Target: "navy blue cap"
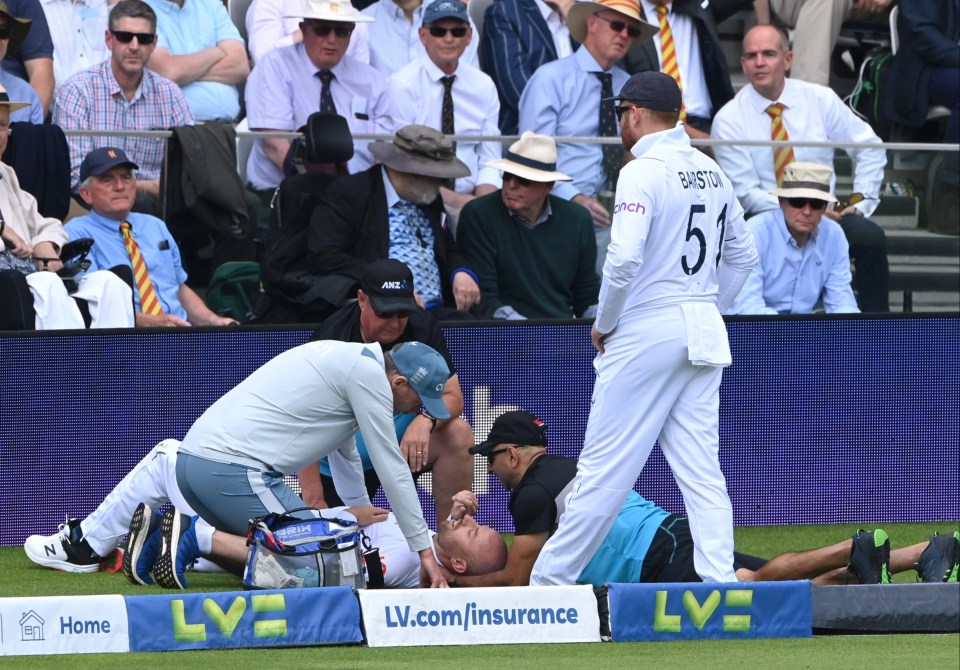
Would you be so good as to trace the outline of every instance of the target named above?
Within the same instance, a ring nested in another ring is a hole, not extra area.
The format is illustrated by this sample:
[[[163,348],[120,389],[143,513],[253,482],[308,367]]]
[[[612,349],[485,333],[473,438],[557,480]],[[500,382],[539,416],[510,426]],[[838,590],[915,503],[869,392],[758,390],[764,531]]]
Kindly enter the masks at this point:
[[[469,23],[469,17],[466,4],[457,0],[435,0],[425,8],[423,15],[422,25],[427,25],[443,19],[454,19]]]
[[[80,167],[79,178],[81,183],[91,176],[98,176],[117,166],[126,165],[135,170],[139,169],[138,165],[129,159],[123,150],[115,147],[104,147],[92,150],[83,160]]]
[[[632,102],[639,107],[657,111],[679,112],[682,105],[682,95],[679,87],[674,79],[670,75],[657,71],[645,71],[633,75],[623,86],[619,95],[603,100],[624,101]]]

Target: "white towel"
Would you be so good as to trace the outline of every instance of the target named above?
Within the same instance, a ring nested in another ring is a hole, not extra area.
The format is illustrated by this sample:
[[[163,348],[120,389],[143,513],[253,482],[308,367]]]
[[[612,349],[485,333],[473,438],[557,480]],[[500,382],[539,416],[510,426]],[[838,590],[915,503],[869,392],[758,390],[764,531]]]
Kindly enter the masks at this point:
[[[732,361],[726,328],[721,315],[715,304],[707,302],[692,302],[680,304],[684,316],[687,336],[688,358],[693,365],[704,366],[725,367],[730,365]]]

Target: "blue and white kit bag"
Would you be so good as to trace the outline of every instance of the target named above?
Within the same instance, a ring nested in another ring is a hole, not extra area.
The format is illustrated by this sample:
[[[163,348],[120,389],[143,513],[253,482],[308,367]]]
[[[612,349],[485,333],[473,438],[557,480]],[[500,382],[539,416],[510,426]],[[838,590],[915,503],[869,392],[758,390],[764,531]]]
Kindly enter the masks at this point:
[[[322,516],[305,519],[294,517],[292,513],[310,509],[301,508],[282,513],[273,513],[250,521],[247,538],[248,556],[243,579],[244,589],[277,589],[334,586],[348,586],[358,589],[365,588],[361,535],[356,519],[349,513],[338,511],[335,516],[323,516],[329,510],[310,510]]]

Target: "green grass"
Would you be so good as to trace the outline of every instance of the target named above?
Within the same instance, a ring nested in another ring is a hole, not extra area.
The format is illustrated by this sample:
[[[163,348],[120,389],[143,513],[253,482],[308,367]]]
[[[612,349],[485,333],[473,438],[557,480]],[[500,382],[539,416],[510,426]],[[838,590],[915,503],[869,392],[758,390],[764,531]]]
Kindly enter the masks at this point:
[[[473,668],[504,667],[592,670],[648,667],[663,670],[686,668],[753,670],[765,668],[821,668],[880,667],[887,669],[926,667],[960,668],[960,634],[943,635],[826,636],[797,640],[697,641],[644,643],[495,645],[487,646],[372,649],[364,647],[315,647],[256,650],[185,651],[172,653],[75,655],[69,659],[70,670],[136,667],[164,668],[221,667],[281,667],[385,670],[428,667],[462,670]],[[4,597],[109,594],[141,595],[166,592],[158,587],[136,587],[117,574],[76,575],[41,569],[29,562],[19,547],[0,548],[0,592]],[[849,537],[858,528],[873,529],[875,524],[737,528],[736,541],[738,551],[763,556],[832,544]],[[933,532],[954,532],[960,523],[954,522],[914,524],[882,524],[896,547],[923,541]],[[191,574],[191,591],[238,590],[238,580],[230,575]],[[64,657],[38,656],[7,659],[0,664],[26,668],[63,667]],[[913,571],[895,576],[895,582],[914,582]]]

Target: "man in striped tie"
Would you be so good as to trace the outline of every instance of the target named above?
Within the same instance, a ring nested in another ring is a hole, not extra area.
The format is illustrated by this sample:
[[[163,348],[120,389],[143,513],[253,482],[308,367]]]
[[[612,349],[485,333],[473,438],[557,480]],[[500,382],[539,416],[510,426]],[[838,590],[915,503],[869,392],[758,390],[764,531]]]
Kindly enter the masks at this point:
[[[648,71],[661,71],[675,79],[682,92],[683,104],[680,118],[691,138],[709,138],[712,120],[717,111],[734,96],[727,60],[722,50],[711,6],[698,0],[638,0],[643,18],[658,27],[659,31],[651,42],[635,44],[622,63],[629,74]]]
[[[208,308],[201,297],[186,284],[187,275],[182,266],[179,249],[163,221],[152,215],[131,212],[136,196],[135,170],[139,167],[130,160],[121,148],[105,147],[88,152],[80,167],[80,195],[92,209],[86,216],[74,218],[64,227],[71,240],[87,237],[96,240],[89,257],[92,271],[123,265],[131,267],[134,274],[135,323],[137,327],[208,325],[232,325],[235,320],[217,315]]]
[[[769,191],[782,185],[785,169],[794,161],[812,162],[833,168],[835,151],[832,146],[751,146],[741,142],[747,140],[841,143],[854,164],[852,194],[838,193],[842,203],[828,207],[823,215],[838,222],[846,237],[855,269],[853,285],[861,312],[889,312],[889,273],[885,233],[879,226],[868,218],[877,208],[886,164],[886,154],[877,135],[870,126],[851,111],[831,88],[786,77],[794,60],[786,35],[772,25],[758,25],[744,36],[741,66],[750,83],[738,92],[735,98],[716,114],[712,132],[714,139],[737,141],[726,145],[713,147],[717,161],[732,181],[739,200],[749,217],[780,208],[778,201]]]

